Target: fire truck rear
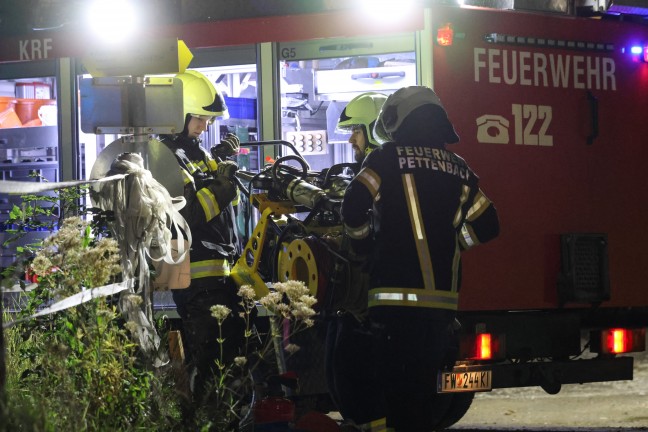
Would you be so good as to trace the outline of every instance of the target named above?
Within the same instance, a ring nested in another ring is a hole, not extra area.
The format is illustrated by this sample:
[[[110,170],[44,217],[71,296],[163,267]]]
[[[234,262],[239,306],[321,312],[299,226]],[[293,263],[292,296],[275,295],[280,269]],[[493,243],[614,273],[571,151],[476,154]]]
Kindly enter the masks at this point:
[[[632,379],[633,357],[618,355],[646,349],[648,255],[642,250],[648,239],[648,230],[641,228],[648,215],[642,169],[647,154],[642,131],[648,97],[647,28],[613,20],[477,9],[440,8],[433,10],[433,86],[442,99],[462,139],[453,150],[466,158],[480,175],[482,185],[498,208],[502,228],[500,237],[490,245],[464,254],[464,276],[460,300],[461,356],[453,371],[441,373],[438,384],[439,392],[474,392],[509,387],[540,386],[549,393],[557,393],[563,384]]]

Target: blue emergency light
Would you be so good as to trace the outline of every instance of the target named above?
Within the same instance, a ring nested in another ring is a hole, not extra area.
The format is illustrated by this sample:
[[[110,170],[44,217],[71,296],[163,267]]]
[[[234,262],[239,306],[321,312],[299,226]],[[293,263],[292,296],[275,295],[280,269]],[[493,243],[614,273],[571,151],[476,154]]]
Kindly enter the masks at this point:
[[[630,47],[630,53],[635,55],[642,54],[643,52],[643,47],[636,45]]]
[[[633,61],[639,61],[648,62],[648,44],[636,44],[634,45],[630,45],[622,48],[621,51],[622,53],[627,54],[632,57]]]

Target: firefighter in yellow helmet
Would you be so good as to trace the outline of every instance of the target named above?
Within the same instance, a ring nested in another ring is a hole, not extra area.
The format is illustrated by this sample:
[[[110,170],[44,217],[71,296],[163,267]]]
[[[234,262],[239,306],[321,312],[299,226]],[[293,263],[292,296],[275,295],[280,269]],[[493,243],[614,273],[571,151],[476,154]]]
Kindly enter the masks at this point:
[[[192,246],[189,254],[191,277],[189,286],[171,290],[182,322],[182,332],[190,374],[194,377],[191,388],[195,404],[201,404],[214,374],[217,360],[230,365],[243,346],[245,324],[238,314],[239,302],[236,286],[230,276],[230,268],[240,254],[239,240],[235,222],[234,206],[238,198],[238,190],[233,178],[238,167],[235,162],[226,159],[239,151],[240,143],[235,135],[227,135],[212,152],[202,147],[201,135],[215,118],[228,118],[228,111],[224,99],[207,77],[196,71],[188,70],[175,76],[182,82],[185,123],[183,130],[180,134],[161,136],[161,140],[175,155],[184,180],[184,196],[187,204],[180,212],[188,222],[192,237]],[[214,305],[225,305],[233,312],[223,322],[220,328],[210,309]],[[215,160],[211,153],[222,160]]]
[[[380,145],[373,135],[373,128],[379,112],[382,106],[387,99],[386,95],[376,92],[366,92],[355,97],[345,107],[340,116],[337,125],[337,130],[344,132],[351,132],[351,136],[348,141],[352,146],[354,153],[354,158],[357,163],[361,164],[367,155],[374,149]]]
[[[436,371],[454,362],[456,339],[453,331],[460,292],[462,251],[495,238],[500,231],[497,210],[479,187],[479,179],[462,158],[445,147],[460,140],[438,96],[429,87],[413,86],[399,89],[389,97],[382,107],[374,128],[375,137],[382,145],[367,157],[360,172],[351,182],[345,193],[341,211],[346,234],[350,237],[354,250],[370,254],[368,317],[374,339],[372,363],[375,379],[365,390],[361,422],[370,430],[382,430],[386,427],[409,431],[429,431],[439,426],[444,413],[436,399]]]

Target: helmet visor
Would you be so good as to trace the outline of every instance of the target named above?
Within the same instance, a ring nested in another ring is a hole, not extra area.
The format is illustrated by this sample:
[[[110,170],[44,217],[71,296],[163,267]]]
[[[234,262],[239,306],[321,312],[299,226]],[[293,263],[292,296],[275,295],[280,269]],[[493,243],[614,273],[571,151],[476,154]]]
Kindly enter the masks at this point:
[[[191,117],[198,120],[206,122],[207,124],[211,124],[214,122],[215,118],[215,116],[204,115],[190,114]]]
[[[342,124],[338,123],[334,132],[338,134],[350,136],[356,128],[360,128],[362,126],[359,124]]]

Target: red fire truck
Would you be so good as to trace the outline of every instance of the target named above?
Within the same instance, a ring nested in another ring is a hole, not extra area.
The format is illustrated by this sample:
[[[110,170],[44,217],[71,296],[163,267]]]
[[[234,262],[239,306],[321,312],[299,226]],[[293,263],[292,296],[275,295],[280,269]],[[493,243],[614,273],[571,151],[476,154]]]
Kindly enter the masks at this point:
[[[314,171],[353,160],[350,148],[335,130],[335,122],[347,101],[368,89],[388,94],[405,85],[429,85],[439,94],[462,140],[453,147],[479,175],[484,189],[499,211],[502,232],[495,241],[465,253],[460,307],[461,353],[455,369],[439,375],[438,390],[452,399],[445,424],[457,421],[467,410],[475,392],[510,387],[540,386],[550,393],[557,393],[563,384],[633,379],[633,358],[622,354],[644,350],[648,323],[648,254],[641,252],[648,241],[648,230],[641,227],[648,218],[648,202],[641,169],[648,156],[643,133],[648,107],[648,27],[623,16],[605,12],[584,16],[558,11],[526,11],[437,5],[428,1],[408,13],[403,22],[375,25],[346,9],[267,17],[151,27],[148,36],[181,38],[194,55],[189,66],[207,73],[227,96],[232,118],[214,124],[206,136],[206,145],[217,143],[219,134],[236,132],[251,150],[239,163],[252,173],[262,169],[265,159],[281,157],[284,148],[278,145],[254,147],[254,141],[286,141],[296,146]],[[52,84],[59,113],[57,127],[59,140],[54,179],[84,179],[109,139],[95,130],[80,130],[76,120],[79,84],[87,72],[82,61],[93,53],[73,32],[53,32],[3,40],[1,79],[14,84],[37,80]],[[7,173],[19,170],[21,160],[0,165]],[[315,269],[315,286],[326,286],[325,274]],[[294,278],[299,272],[293,267],[283,273]]]

